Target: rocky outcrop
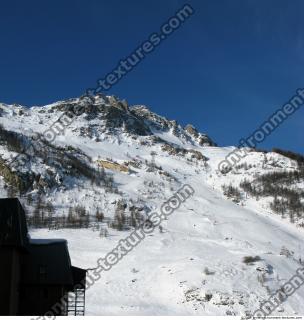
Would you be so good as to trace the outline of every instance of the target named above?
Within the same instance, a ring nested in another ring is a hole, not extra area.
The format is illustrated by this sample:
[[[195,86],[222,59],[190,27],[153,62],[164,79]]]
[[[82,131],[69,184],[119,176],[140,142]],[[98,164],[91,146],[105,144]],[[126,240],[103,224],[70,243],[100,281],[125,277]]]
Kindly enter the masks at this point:
[[[101,167],[105,168],[106,169],[114,170],[126,173],[130,172],[129,171],[128,167],[119,164],[111,161],[105,160],[97,160],[97,164]]]
[[[200,146],[216,146],[216,145],[210,138],[210,137],[205,134],[202,134],[198,132],[198,131],[193,125],[189,124],[185,126],[184,130],[192,137],[197,141]]]
[[[162,151],[168,152],[169,155],[175,155],[182,156],[191,155],[189,156],[193,159],[207,161],[208,159],[208,158],[204,156],[201,152],[197,151],[198,150],[179,148],[181,147],[171,145],[169,144],[164,144],[162,147]]]

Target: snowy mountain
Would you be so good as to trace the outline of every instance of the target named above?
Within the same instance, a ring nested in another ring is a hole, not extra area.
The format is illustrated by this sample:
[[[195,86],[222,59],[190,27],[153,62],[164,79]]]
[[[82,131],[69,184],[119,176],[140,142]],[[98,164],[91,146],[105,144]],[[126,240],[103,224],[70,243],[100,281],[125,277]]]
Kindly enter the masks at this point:
[[[144,106],[131,106],[115,97],[99,95],[92,101],[80,98],[57,102],[43,107],[0,104],[0,197],[18,196],[26,207],[33,237],[67,238],[73,264],[89,269],[95,268],[98,259],[106,255],[116,244],[144,221],[186,183],[196,192],[154,232],[110,270],[103,273],[101,279],[87,291],[87,315],[250,315],[303,266],[304,187],[303,160],[301,156],[281,151],[271,152],[247,150],[248,154],[228,170],[219,170],[219,163],[234,151],[236,147],[218,147],[208,135],[200,133],[191,124],[184,127],[154,113]],[[304,314],[303,297],[304,289],[300,288],[272,313],[282,315]],[[76,109],[83,110],[75,114]]]

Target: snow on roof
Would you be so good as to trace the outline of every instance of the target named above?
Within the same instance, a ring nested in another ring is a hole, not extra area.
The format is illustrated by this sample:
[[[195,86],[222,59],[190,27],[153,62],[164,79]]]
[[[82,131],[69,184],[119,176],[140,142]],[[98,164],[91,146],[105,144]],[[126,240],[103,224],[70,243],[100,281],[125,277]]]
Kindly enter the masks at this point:
[[[62,243],[67,243],[67,240],[63,239],[30,239],[30,244],[37,245],[48,245]]]

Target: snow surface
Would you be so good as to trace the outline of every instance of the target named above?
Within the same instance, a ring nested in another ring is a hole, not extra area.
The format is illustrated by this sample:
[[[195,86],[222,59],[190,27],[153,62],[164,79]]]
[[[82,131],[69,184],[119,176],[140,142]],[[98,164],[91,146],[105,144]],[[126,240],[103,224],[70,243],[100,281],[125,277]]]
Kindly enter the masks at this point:
[[[292,276],[301,265],[294,259],[279,254],[283,246],[295,252],[294,257],[299,258],[303,252],[304,235],[292,225],[288,225],[253,210],[238,206],[222,198],[221,194],[202,182],[200,176],[191,176],[187,181],[196,191],[194,197],[187,202],[164,223],[165,233],[154,232],[120,262],[109,271],[102,274],[102,278],[87,292],[87,315],[243,315],[247,311],[254,311],[268,295],[267,286],[273,292]],[[126,232],[115,232],[111,230],[108,238],[100,238],[98,233],[90,230],[60,230],[56,231],[40,230],[31,230],[32,237],[60,237],[68,239],[73,265],[88,269],[96,267],[96,261],[107,254],[121,238],[127,236]],[[284,315],[303,314],[303,303],[304,287],[283,303],[282,310]],[[243,256],[260,256],[263,260],[253,265],[247,265],[242,262]],[[256,267],[270,271],[266,275],[266,282],[262,285],[258,280],[262,273]],[[201,302],[206,293],[212,293],[214,297],[209,303]],[[230,297],[232,302],[227,305],[223,302],[225,297]],[[215,274],[209,276],[204,273],[205,267]],[[193,295],[193,301],[189,296]]]

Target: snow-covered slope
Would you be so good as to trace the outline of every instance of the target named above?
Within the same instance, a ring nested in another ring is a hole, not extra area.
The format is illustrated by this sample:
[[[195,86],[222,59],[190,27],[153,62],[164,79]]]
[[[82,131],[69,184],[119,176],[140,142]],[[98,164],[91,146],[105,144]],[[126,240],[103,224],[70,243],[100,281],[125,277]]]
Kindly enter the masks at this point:
[[[22,201],[30,213],[45,211],[50,217],[44,224],[36,220],[31,221],[42,228],[31,228],[31,237],[64,238],[68,240],[73,264],[88,269],[96,267],[97,260],[107,254],[121,238],[125,238],[138,222],[172,196],[183,184],[189,184],[196,193],[189,199],[163,223],[162,227],[149,236],[111,270],[103,273],[101,279],[87,291],[87,315],[239,315],[252,314],[260,304],[292,277],[303,261],[304,229],[300,227],[304,217],[299,213],[294,222],[273,212],[270,205],[273,196],[252,196],[238,186],[246,179],[254,185],[258,177],[266,173],[296,171],[299,166],[296,161],[273,152],[265,153],[252,151],[233,168],[225,174],[218,171],[218,165],[235,147],[219,148],[207,135],[199,133],[191,124],[184,128],[175,121],[170,121],[155,114],[143,106],[130,106],[114,97],[98,96],[93,103],[77,99],[58,102],[48,106],[26,108],[21,106],[0,104],[1,141],[0,148],[0,192],[2,197],[20,192]],[[78,105],[83,105],[86,112],[74,118],[52,142],[42,136],[65,113]],[[304,314],[303,299],[304,289],[300,287],[274,314]],[[71,228],[55,219],[71,216],[78,205],[86,208],[88,220],[80,229]],[[116,221],[121,202],[126,219],[136,212],[139,221],[126,222],[117,227]],[[223,194],[223,185],[237,187],[240,193],[233,201]],[[304,190],[301,178],[287,187],[294,190]],[[259,256],[260,260],[250,264],[243,262],[245,256]],[[104,219],[97,220],[96,212],[103,213]]]

